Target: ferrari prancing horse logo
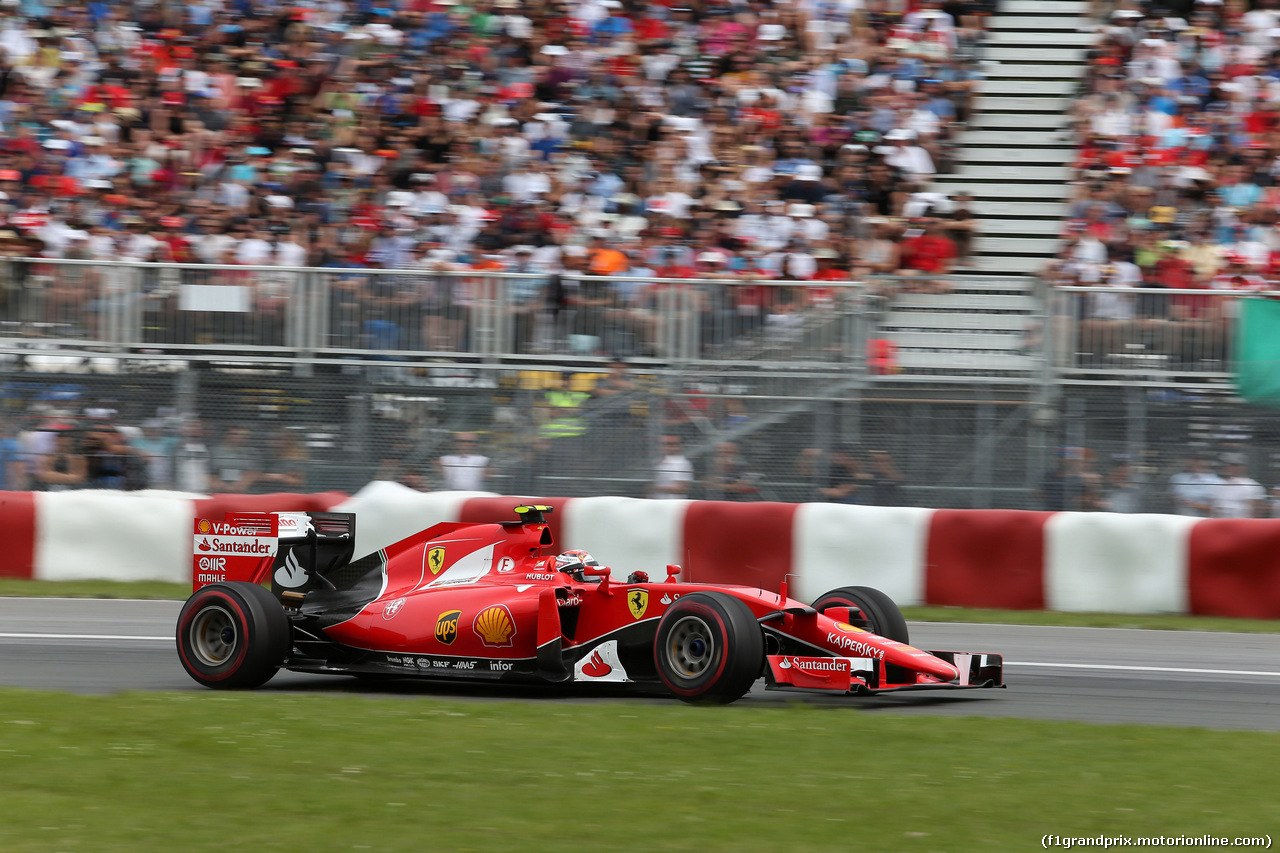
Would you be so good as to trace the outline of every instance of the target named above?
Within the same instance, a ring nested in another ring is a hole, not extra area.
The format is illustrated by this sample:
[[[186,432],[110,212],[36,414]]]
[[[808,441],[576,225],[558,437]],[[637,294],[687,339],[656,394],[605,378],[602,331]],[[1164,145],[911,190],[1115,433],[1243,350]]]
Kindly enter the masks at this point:
[[[627,597],[628,606],[633,617],[638,620],[642,618],[647,608],[649,594],[647,590],[641,589],[634,589],[628,592]]]
[[[428,551],[427,562],[430,569],[433,575],[439,574],[444,562],[445,552],[445,547],[433,547]]]

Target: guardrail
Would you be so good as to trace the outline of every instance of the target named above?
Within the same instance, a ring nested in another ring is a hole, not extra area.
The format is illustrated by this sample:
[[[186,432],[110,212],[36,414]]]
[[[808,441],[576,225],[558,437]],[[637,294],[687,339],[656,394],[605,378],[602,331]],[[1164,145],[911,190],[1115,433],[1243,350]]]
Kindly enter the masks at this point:
[[[532,275],[448,270],[336,269],[222,265],[141,264],[93,261],[18,259],[0,265],[0,337],[120,348],[161,346],[167,350],[228,349],[308,355],[358,353],[384,359],[459,354],[487,357],[560,354],[586,357],[615,355],[648,356],[670,362],[709,360],[844,362],[859,353],[858,336],[849,319],[863,308],[864,284],[848,282],[763,281]]]
[[[0,260],[0,351],[79,350],[101,353],[227,354],[298,361],[339,360],[416,363],[463,358],[475,363],[562,359],[650,358],[665,365],[772,365],[890,375],[1005,374],[1039,381],[1038,363],[1061,375],[1186,374],[1217,378],[1229,376],[1237,299],[1250,294],[1235,291],[1054,287],[1043,302],[1021,281],[1010,296],[990,277],[951,277],[957,293],[882,297],[911,282],[887,276],[860,282],[555,276],[461,270],[403,270],[164,264],[38,259]],[[899,348],[898,364],[892,371],[868,370],[869,343],[882,340]],[[1037,304],[1031,312],[1009,314],[1011,304]]]
[[[1174,373],[1222,378],[1233,373],[1232,356],[1240,298],[1262,296],[1280,298],[1280,293],[1185,289],[1089,287],[1055,287],[1050,291],[1049,310],[1051,323],[1048,336],[1055,370],[1068,373],[1133,375]]]

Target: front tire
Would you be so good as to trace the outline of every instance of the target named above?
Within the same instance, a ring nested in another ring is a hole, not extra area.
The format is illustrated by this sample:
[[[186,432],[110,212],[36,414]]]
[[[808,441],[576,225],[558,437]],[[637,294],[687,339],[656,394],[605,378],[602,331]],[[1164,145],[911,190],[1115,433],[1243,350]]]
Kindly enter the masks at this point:
[[[218,689],[243,689],[261,686],[276,674],[290,651],[291,633],[288,619],[280,603],[262,586],[245,582],[228,582],[205,586],[188,599],[179,616],[176,634],[178,653],[183,667],[194,680],[207,687]]]
[[[841,607],[860,610],[866,624],[856,625],[876,634],[906,644],[910,643],[907,623],[899,608],[888,595],[874,588],[859,586],[853,586],[835,589],[823,595],[813,602],[813,608],[821,612],[828,608]]]
[[[726,593],[709,591],[686,594],[669,607],[659,623],[655,640],[655,663],[661,681],[675,695],[686,702],[705,704],[724,704],[735,701],[748,692],[760,673],[764,654],[763,634],[753,613],[745,603]]]

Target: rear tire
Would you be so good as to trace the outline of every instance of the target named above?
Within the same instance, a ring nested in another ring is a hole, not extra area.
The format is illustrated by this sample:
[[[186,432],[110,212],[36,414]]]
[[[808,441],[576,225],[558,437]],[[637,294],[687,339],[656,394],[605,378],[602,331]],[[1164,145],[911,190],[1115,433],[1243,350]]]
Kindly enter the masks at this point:
[[[838,607],[855,608],[863,613],[867,625],[856,625],[876,634],[906,644],[910,643],[908,626],[900,610],[889,596],[873,587],[852,586],[835,589],[818,598],[813,604],[814,608],[821,612],[828,608]]]
[[[183,667],[194,680],[207,687],[218,689],[241,689],[258,687],[274,676],[283,663],[291,648],[291,628],[283,608],[265,587],[245,582],[226,582],[203,587],[188,600],[180,613],[176,634],[178,653]]]
[[[677,697],[687,702],[701,704],[724,704],[735,701],[747,693],[760,674],[764,653],[763,633],[753,613],[745,603],[727,593],[707,591],[686,594],[669,607],[659,623],[655,640],[655,663],[660,680]]]

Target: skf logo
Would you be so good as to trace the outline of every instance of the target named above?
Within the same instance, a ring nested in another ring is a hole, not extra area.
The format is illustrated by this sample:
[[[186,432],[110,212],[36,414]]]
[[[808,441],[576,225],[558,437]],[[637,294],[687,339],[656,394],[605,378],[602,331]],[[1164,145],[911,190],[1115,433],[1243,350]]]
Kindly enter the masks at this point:
[[[459,620],[461,613],[459,609],[440,614],[435,625],[435,638],[444,645],[450,645],[456,640]]]
[[[401,597],[394,600],[385,605],[383,612],[383,618],[389,620],[391,619],[402,609],[406,602],[405,598]]]
[[[647,590],[639,589],[635,589],[628,592],[627,600],[629,609],[634,618],[638,620],[641,619],[647,609],[649,594]]]
[[[198,525],[198,529],[201,534],[207,534],[211,531],[212,527],[211,523],[206,519],[200,519]]]
[[[435,547],[428,550],[427,562],[432,574],[438,575],[443,566],[445,555],[445,547]]]
[[[496,647],[508,647],[513,645],[513,638],[516,632],[516,628],[511,613],[505,605],[495,605],[481,611],[476,617],[473,623],[473,631],[481,640],[484,645]]]
[[[599,650],[595,650],[592,654],[587,662],[582,668],[583,674],[591,678],[602,678],[612,672],[613,667],[604,661]]]

